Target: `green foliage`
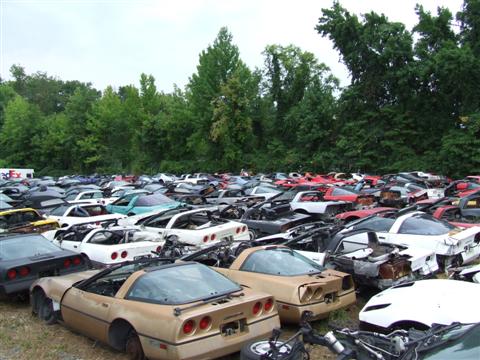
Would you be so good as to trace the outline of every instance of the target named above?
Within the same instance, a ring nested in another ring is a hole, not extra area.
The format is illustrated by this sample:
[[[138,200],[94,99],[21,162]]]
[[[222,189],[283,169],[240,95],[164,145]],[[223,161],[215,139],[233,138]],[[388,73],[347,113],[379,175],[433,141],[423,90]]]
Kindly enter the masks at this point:
[[[415,9],[419,20],[410,32],[400,23],[390,21],[386,16],[372,12],[359,16],[352,14],[337,2],[323,10],[316,27],[318,34],[330,38],[351,75],[351,83],[342,90],[328,68],[311,54],[295,46],[267,45],[263,53],[264,67],[250,70],[241,59],[239,50],[227,28],[221,28],[213,43],[200,53],[197,67],[184,91],[177,88],[170,94],[158,92],[153,75],[141,74],[138,87],[132,85],[119,87],[118,92],[109,86],[102,94],[87,83],[60,80],[41,72],[28,75],[20,65],[11,66],[12,81],[0,81],[0,163],[6,166],[35,167],[38,174],[58,174],[62,172],[148,172],[237,171],[241,168],[257,171],[348,171],[393,172],[401,170],[422,170],[442,172],[454,177],[480,171],[480,0],[465,0],[463,8],[454,18],[447,8],[439,8],[432,14],[419,5]]]

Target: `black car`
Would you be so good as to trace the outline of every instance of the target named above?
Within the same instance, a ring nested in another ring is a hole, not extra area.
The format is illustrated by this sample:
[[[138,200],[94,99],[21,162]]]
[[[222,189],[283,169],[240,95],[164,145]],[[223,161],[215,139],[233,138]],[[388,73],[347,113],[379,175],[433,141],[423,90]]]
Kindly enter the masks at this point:
[[[27,292],[30,286],[36,279],[47,276],[65,275],[74,272],[86,270],[88,266],[87,262],[81,255],[68,250],[64,250],[55,245],[41,235],[35,234],[0,234],[0,298],[16,294]]]

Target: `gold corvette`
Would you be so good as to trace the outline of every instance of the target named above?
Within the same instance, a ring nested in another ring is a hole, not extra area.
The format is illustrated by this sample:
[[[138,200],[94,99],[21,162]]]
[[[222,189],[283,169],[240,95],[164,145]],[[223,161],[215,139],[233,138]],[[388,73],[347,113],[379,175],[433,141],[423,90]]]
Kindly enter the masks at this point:
[[[35,209],[29,208],[24,208],[20,209],[12,209],[4,211],[0,211],[0,232],[5,231],[21,233],[30,233],[34,232],[39,233],[54,229],[60,227],[58,221],[43,218]]]
[[[236,282],[252,289],[270,294],[275,297],[281,321],[287,323],[298,323],[306,310],[313,313],[312,320],[326,318],[332,311],[347,307],[356,301],[354,285],[351,275],[331,269],[327,269],[285,246],[274,245],[249,248],[242,251],[228,268],[214,268],[219,272]]]
[[[279,326],[279,319],[273,297],[239,285],[204,265],[193,262],[172,263],[153,259],[144,259],[118,265],[104,270],[92,270],[64,276],[40,278],[30,287],[32,311],[47,323],[59,321],[83,334],[108,344],[118,350],[126,351],[132,359],[211,359],[239,351],[244,342],[267,336],[273,328]]]

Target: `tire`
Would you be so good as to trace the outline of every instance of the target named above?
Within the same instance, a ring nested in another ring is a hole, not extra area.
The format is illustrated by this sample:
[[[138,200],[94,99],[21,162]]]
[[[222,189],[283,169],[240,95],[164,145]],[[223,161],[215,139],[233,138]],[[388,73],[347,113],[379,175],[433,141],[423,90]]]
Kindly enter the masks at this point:
[[[38,310],[37,314],[40,319],[47,325],[52,325],[56,323],[57,322],[57,318],[55,312],[53,308],[53,303],[51,299],[45,296],[44,292],[39,292],[38,298]]]
[[[140,340],[136,332],[132,330],[129,334],[126,341],[125,350],[129,359],[132,360],[146,360]]]
[[[269,340],[258,340],[256,341],[248,343],[241,348],[240,357],[241,360],[251,360],[270,359],[270,357],[261,357],[266,354],[268,350],[270,350]],[[290,351],[291,352],[292,348],[288,343],[284,348],[282,348],[281,355],[275,359],[303,359],[302,355],[298,356],[293,355],[293,357],[289,356]]]
[[[249,231],[249,235],[250,241],[252,241],[258,238],[258,231],[257,231],[254,229],[249,228],[248,233]]]

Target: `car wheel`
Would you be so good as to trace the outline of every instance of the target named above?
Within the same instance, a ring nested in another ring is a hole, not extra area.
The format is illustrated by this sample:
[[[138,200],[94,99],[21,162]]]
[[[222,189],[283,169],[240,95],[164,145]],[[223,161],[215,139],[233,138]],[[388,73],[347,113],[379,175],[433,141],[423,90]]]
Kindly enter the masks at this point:
[[[38,301],[39,299],[38,306],[38,314],[39,318],[43,320],[45,324],[50,325],[54,325],[57,321],[57,320],[54,309],[53,308],[53,303],[51,299],[45,296],[46,295],[42,292],[39,296]]]
[[[130,360],[146,360],[140,340],[136,332],[132,330],[128,336],[126,343],[125,350]]]
[[[268,355],[266,355],[270,349],[270,345],[269,340],[261,340],[248,343],[242,347],[240,355],[240,360],[252,360],[269,359]],[[303,359],[303,355],[301,352],[297,355],[291,354],[292,348],[290,344],[286,344],[278,351],[281,358],[298,360]],[[278,343],[283,343],[279,341]]]
[[[259,234],[257,233],[259,232],[254,229],[249,228],[248,233],[249,231],[249,235],[250,241],[251,241],[255,240],[258,236]]]

